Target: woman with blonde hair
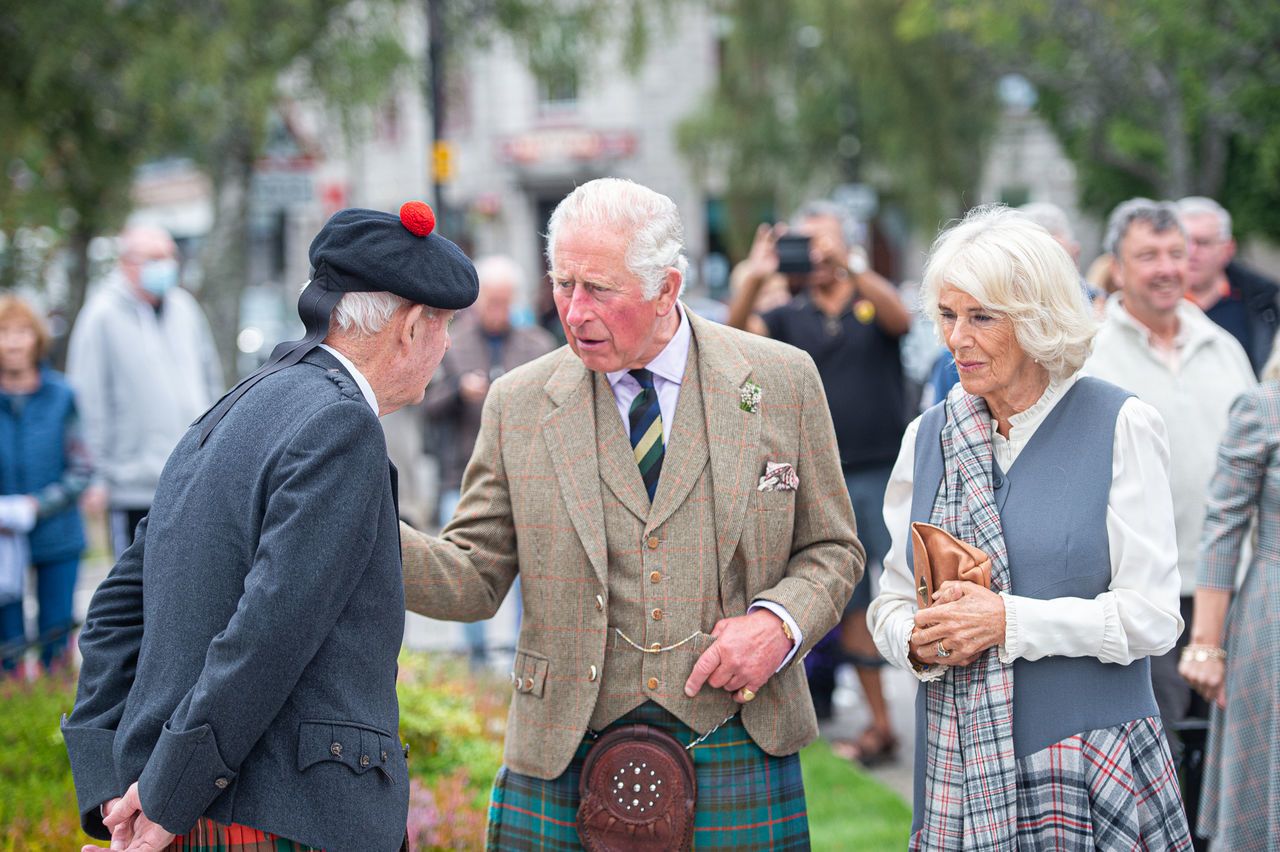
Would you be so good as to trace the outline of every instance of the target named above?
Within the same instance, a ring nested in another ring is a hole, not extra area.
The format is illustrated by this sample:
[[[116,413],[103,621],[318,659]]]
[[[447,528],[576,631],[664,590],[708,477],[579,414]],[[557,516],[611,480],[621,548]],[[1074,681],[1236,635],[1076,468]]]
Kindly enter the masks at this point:
[[[42,319],[24,300],[8,295],[0,297],[0,532],[10,535],[25,534],[35,571],[38,608],[37,627],[42,664],[47,668],[65,661],[72,621],[72,603],[80,556],[85,540],[76,500],[89,482],[91,469],[79,425],[73,394],[64,377],[43,363],[50,337]],[[22,598],[0,605],[0,663],[6,671],[15,669],[26,643]]]
[[[1080,295],[1078,274],[1066,251],[1041,227],[1005,207],[978,209],[938,237],[925,270],[922,300],[957,364],[961,384],[909,426],[886,493],[884,515],[893,540],[879,596],[868,613],[877,645],[886,659],[918,676],[914,814],[911,849],[947,850],[1192,848],[1186,820],[1151,686],[1148,657],[1171,649],[1182,627],[1166,433],[1156,410],[1118,387],[1078,374],[1092,346],[1095,323]]]
[[[1240,396],[1232,406],[1229,423],[1219,449],[1218,466],[1210,486],[1190,641],[1182,653],[1179,669],[1185,679],[1213,706],[1198,831],[1217,847],[1245,852],[1280,849],[1280,755],[1274,736],[1280,728],[1280,622],[1275,615],[1280,597],[1280,336],[1257,387]],[[1258,523],[1252,559],[1238,587],[1236,574],[1247,533],[1252,522]]]

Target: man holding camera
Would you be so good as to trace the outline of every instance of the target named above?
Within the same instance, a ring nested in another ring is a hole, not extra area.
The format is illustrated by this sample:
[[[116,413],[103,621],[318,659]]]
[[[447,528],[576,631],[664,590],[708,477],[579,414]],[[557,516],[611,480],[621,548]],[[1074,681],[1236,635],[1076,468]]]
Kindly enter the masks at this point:
[[[842,649],[852,658],[872,716],[872,724],[840,752],[869,765],[893,757],[897,743],[884,698],[879,671],[882,662],[866,627],[866,612],[871,600],[870,569],[882,561],[891,542],[882,515],[884,492],[907,421],[907,406],[898,340],[909,331],[912,317],[892,284],[869,268],[864,253],[847,247],[844,210],[831,202],[811,202],[800,209],[793,227],[760,225],[749,255],[738,272],[744,282],[730,308],[728,323],[801,348],[812,356],[821,375],[835,427],[844,475],[867,556],[867,570],[845,611],[840,631]],[[753,313],[759,295],[773,275],[787,275],[795,295],[788,303],[762,314]],[[810,687],[819,716],[830,714],[834,671],[810,667]]]

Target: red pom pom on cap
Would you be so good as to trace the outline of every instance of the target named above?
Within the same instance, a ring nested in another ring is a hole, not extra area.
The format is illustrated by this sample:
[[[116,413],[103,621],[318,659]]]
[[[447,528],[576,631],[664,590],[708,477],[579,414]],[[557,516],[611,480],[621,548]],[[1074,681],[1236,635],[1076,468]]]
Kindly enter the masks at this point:
[[[429,205],[421,201],[409,201],[402,205],[399,211],[400,219],[405,228],[415,235],[421,237],[429,235],[434,229],[436,222],[434,213]]]

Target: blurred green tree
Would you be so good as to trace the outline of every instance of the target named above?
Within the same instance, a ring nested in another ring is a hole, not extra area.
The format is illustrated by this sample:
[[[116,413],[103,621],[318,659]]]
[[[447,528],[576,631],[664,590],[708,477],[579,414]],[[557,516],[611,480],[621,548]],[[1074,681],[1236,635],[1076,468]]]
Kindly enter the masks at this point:
[[[989,65],[965,41],[949,33],[909,27],[905,0],[733,0],[724,6],[719,84],[704,109],[689,118],[680,129],[680,145],[704,174],[724,179],[731,251],[743,253],[757,222],[784,213],[809,195],[828,193],[835,184],[858,181],[871,184],[886,199],[903,208],[917,225],[932,228],[939,219],[961,213],[976,188],[986,141],[995,120],[995,89]]]
[[[1138,193],[1173,198],[1195,193],[1215,197],[1236,214],[1238,232],[1280,237],[1280,36],[1280,6],[1231,0],[1194,0],[1178,3],[1142,0],[909,0],[907,14],[911,31],[923,35],[949,34],[964,38],[1001,68],[1023,74],[1040,93],[1039,110],[1049,121],[1079,169],[1082,204],[1103,216],[1119,201]]]
[[[11,286],[17,282],[21,257],[17,247],[20,229],[47,228],[66,239],[72,257],[69,300],[76,310],[82,304],[89,276],[88,252],[89,240],[118,226],[128,207],[128,196],[134,168],[143,156],[147,107],[132,94],[119,72],[130,60],[135,45],[143,36],[130,10],[120,4],[66,0],[7,3],[0,11],[0,130],[0,229],[6,240],[0,253],[0,285]]]

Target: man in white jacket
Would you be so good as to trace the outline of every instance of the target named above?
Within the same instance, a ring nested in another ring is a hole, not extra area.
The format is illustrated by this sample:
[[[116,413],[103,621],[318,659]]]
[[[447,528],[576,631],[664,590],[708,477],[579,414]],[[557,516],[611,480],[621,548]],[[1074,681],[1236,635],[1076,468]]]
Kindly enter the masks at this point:
[[[1105,316],[1084,371],[1130,390],[1159,411],[1168,429],[1170,448],[1170,477],[1178,542],[1182,617],[1190,625],[1208,486],[1214,470],[1218,445],[1227,423],[1230,406],[1236,397],[1256,383],[1250,363],[1240,344],[1185,298],[1188,272],[1186,239],[1174,204],[1136,197],[1117,206],[1109,218],[1104,248],[1114,255],[1121,287],[1106,304]],[[1187,637],[1185,631],[1174,650],[1151,661],[1153,688],[1175,756],[1180,751],[1174,725],[1186,717],[1192,693],[1177,671],[1177,659]]]
[[[217,400],[224,388],[221,368],[206,318],[194,298],[179,286],[178,249],[168,232],[153,226],[133,226],[121,233],[119,266],[80,312],[69,342],[67,375],[77,393],[77,403],[98,477],[89,495],[89,503],[107,507],[112,546],[117,559],[130,542],[138,523],[149,509],[163,465],[188,426]]]

